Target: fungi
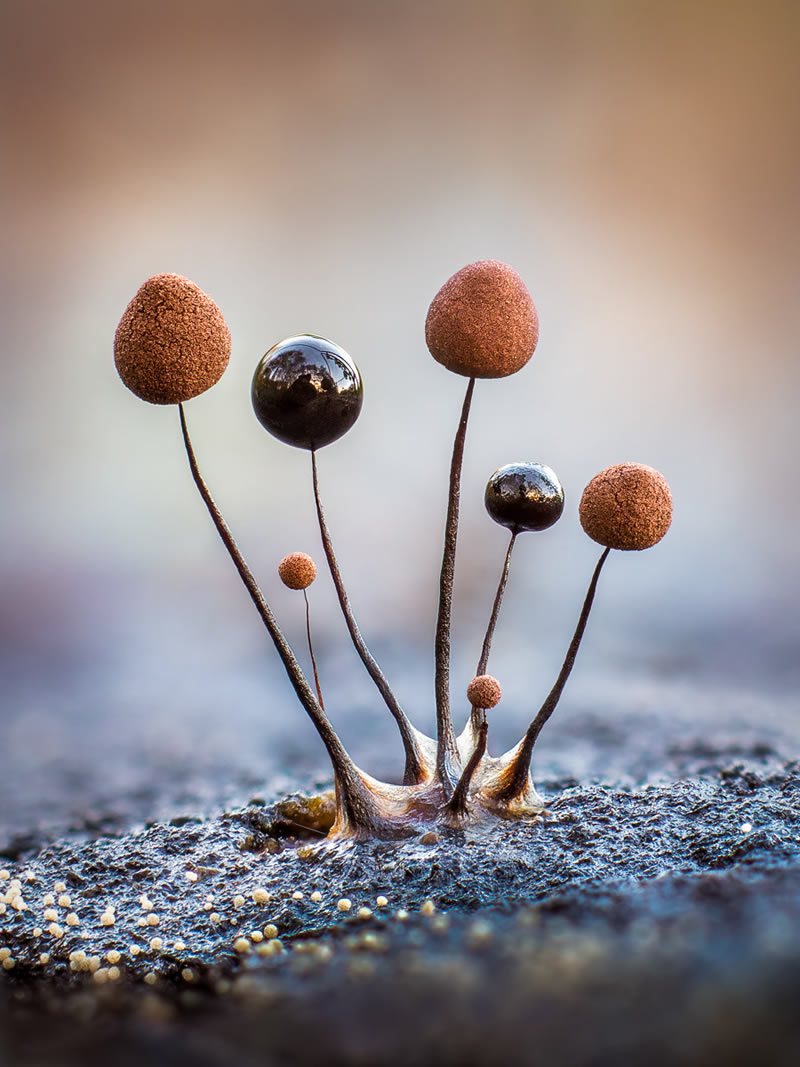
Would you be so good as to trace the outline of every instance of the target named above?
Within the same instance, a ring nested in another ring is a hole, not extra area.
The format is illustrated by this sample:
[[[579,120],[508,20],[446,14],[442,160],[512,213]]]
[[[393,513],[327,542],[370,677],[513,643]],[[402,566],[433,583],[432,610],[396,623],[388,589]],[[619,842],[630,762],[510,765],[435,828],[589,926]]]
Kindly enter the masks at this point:
[[[147,402],[164,405],[174,404],[194,398],[215,385],[227,368],[231,347],[230,333],[220,310],[210,297],[191,281],[175,273],[156,274],[144,282],[126,309],[118,326],[114,341],[115,364],[122,381],[136,395]]]
[[[466,764],[452,796],[446,806],[447,813],[459,820],[467,815],[469,810],[467,802],[472,781],[485,755],[487,746],[488,724],[485,712],[498,704],[502,695],[502,689],[498,680],[491,675],[483,674],[472,679],[467,688],[467,696],[472,708],[470,724],[474,738],[474,748]]]
[[[253,408],[259,422],[271,434],[285,443],[313,452],[337,440],[352,428],[360,413],[363,401],[363,386],[358,368],[346,352],[338,345],[324,338],[308,334],[289,338],[273,346],[260,360],[254,373],[251,390]]]
[[[510,530],[511,534],[476,673],[481,676],[487,669],[493,636],[508,578],[512,553],[518,536],[522,532],[541,532],[555,524],[563,513],[564,493],[555,471],[543,464],[519,462],[502,466],[490,476],[485,490],[484,499],[487,512],[494,521]]]
[[[311,690],[296,659],[201,474],[189,433],[183,403],[216,383],[226,366],[230,340],[228,330],[218,309],[196,285],[176,275],[158,275],[146,281],[124,313],[115,338],[115,362],[124,366],[123,380],[140,397],[155,403],[177,403],[182,434],[192,477],[218,533],[271,638],[296,693],[326,747],[333,766],[337,799],[337,828],[343,832],[381,831],[382,820],[370,791],[340,741]],[[207,323],[208,359],[203,346],[203,332],[198,323]],[[166,292],[164,313],[157,310],[160,293]],[[220,338],[226,339],[224,361],[219,358]],[[196,368],[214,367],[201,378]]]
[[[671,523],[672,513],[672,499],[669,487],[663,476],[651,467],[635,463],[623,463],[608,468],[597,474],[584,489],[579,510],[580,522],[587,535],[602,546],[625,551],[640,551],[653,546],[664,537]]]
[[[398,726],[405,749],[405,784],[415,784],[429,776],[419,737],[393,693],[385,676],[361,635],[341,575],[321,502],[316,450],[337,440],[353,426],[361,410],[363,395],[361,375],[348,353],[336,343],[315,335],[307,334],[292,337],[273,346],[258,363],[252,381],[251,398],[256,416],[263,427],[277,439],[311,452],[313,490],[322,544],[340,605],[353,645]]]
[[[669,529],[672,513],[672,499],[668,483],[659,472],[643,464],[624,463],[603,470],[590,481],[583,492],[579,512],[583,529],[592,539],[605,546],[594,570],[576,628],[557,679],[522,740],[492,790],[493,800],[511,806],[533,788],[529,770],[534,746],[542,729],[555,710],[573,668],[592,607],[601,571],[612,549],[643,550],[657,544]]]
[[[453,372],[469,378],[501,378],[517,372],[527,363],[536,348],[539,332],[538,316],[531,296],[519,275],[507,264],[494,260],[485,260],[469,264],[454,274],[440,289],[430,305],[425,326],[426,341],[433,358]]]
[[[278,573],[281,580],[290,590],[302,590],[305,604],[306,630],[307,642],[314,678],[317,697],[321,710],[325,710],[318,673],[317,665],[312,642],[310,620],[310,607],[306,590],[314,582],[316,575],[316,567],[312,558],[305,553],[295,552],[283,557],[278,566]]]
[[[294,552],[283,558],[278,565],[278,574],[284,585],[293,590],[305,590],[314,582],[316,575],[316,567],[312,558],[307,554],[300,552]]]
[[[448,369],[469,379],[452,453],[435,642],[435,687],[437,734],[436,773],[449,790],[455,789],[458,755],[450,708],[449,682],[452,599],[460,503],[461,472],[468,420],[476,379],[505,377],[523,368],[531,357],[538,342],[538,316],[529,292],[513,268],[494,259],[471,263],[449,278],[433,299],[427,315],[425,331],[427,345],[434,358]]]
[[[486,674],[474,677],[467,687],[467,697],[473,708],[485,710],[494,708],[500,701],[502,694],[501,684],[493,676]]]
[[[115,338],[114,355],[122,379],[139,397],[157,404],[176,404],[191,475],[220,537],[269,634],[299,700],[317,730],[333,765],[336,810],[327,839],[334,841],[368,835],[388,838],[420,833],[422,843],[438,839],[432,827],[538,814],[544,808],[530,775],[531,758],[538,735],[555,710],[573,668],[595,596],[600,573],[612,549],[641,550],[657,543],[669,529],[673,504],[666,480],[651,467],[627,463],[603,470],[586,486],[580,504],[580,521],[588,536],[603,546],[558,678],[516,748],[495,759],[487,753],[488,713],[501,700],[501,685],[486,671],[516,538],[523,532],[542,532],[555,524],[563,513],[564,493],[556,474],[542,463],[512,463],[498,469],[489,479],[483,496],[489,516],[511,534],[476,673],[465,690],[471,710],[463,733],[456,739],[450,708],[450,629],[463,454],[471,400],[477,377],[504,377],[525,366],[536,345],[539,321],[527,290],[512,268],[492,260],[468,265],[445,284],[430,306],[425,334],[432,356],[448,368],[469,378],[452,455],[435,639],[436,739],[428,738],[411,725],[359,631],[341,577],[321,503],[316,450],[338,440],[357,420],[363,401],[362,375],[341,347],[316,335],[295,336],[271,348],[257,366],[250,395],[259,422],[279,440],[310,452],[313,491],[322,544],[352,643],[400,729],[406,756],[404,785],[387,785],[357,768],[333,729],[323,702],[312,644],[307,589],[316,577],[316,566],[309,555],[297,551],[281,559],[277,570],[286,587],[304,592],[307,636],[316,689],[314,693],[202,477],[188,431],[184,403],[215,383],[226,367],[231,339],[219,309],[196,285],[176,275],[158,275],[145,282],[125,312]],[[239,951],[280,951],[276,927],[268,926],[239,945]],[[158,924],[152,904],[143,897],[141,926]],[[54,939],[64,936],[56,911],[44,914]],[[1,905],[23,906],[14,884]],[[99,921],[113,926],[114,913],[105,913]],[[268,899],[267,891],[253,890],[253,899]],[[336,907],[349,910],[350,900],[342,897]],[[65,894],[58,902],[66,908],[72,904]],[[213,910],[210,897],[202,907]]]
[[[545,464],[518,462],[505,465],[493,473],[487,483],[484,497],[486,510],[492,519],[515,534],[525,531],[540,532],[550,528],[562,515],[564,504],[564,492],[554,471]]]

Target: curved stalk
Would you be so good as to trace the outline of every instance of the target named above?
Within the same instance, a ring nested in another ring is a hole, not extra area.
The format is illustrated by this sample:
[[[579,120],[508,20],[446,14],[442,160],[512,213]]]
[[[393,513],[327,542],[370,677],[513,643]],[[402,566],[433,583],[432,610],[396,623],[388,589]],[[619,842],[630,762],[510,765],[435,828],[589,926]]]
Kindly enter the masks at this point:
[[[478,741],[475,748],[467,763],[450,800],[445,807],[452,815],[465,815],[469,812],[467,802],[471,780],[486,751],[487,743],[488,723],[483,712],[483,718],[477,726]],[[481,709],[472,708],[472,714],[473,720],[481,714]]]
[[[311,635],[310,616],[310,607],[306,589],[302,589],[305,603],[306,629],[307,641],[312,667],[314,678],[316,693],[319,705],[323,712],[325,711],[324,700],[323,700]]]
[[[533,749],[540,732],[555,710],[573,667],[588,620],[602,568],[610,552],[610,548],[606,548],[601,555],[593,574],[579,618],[578,623],[556,682],[529,727],[517,752],[504,775],[500,787],[494,792],[493,797],[498,802],[510,802],[523,793],[527,784]]]
[[[511,557],[518,532],[514,531],[511,536],[507,551],[501,576],[496,593],[491,614],[484,639],[480,658],[476,672],[476,676],[480,676],[486,673],[494,633],[509,573]]]
[[[295,656],[278,625],[256,581],[212,497],[200,472],[189,435],[183,405],[179,404],[180,424],[192,477],[219,535],[273,642],[296,694],[315,727],[327,751],[333,765],[337,795],[337,805],[347,823],[359,828],[367,828],[380,822],[374,802],[359,773],[313,694]]]
[[[512,533],[505,557],[504,564],[483,643],[480,657],[476,672],[476,676],[486,675],[493,637],[509,574],[511,557],[518,533],[515,529]],[[476,714],[477,709],[473,708],[471,714],[473,729],[479,728],[479,720]]]
[[[387,680],[377,662],[370,652],[359,630],[344,585],[335,555],[320,499],[316,452],[312,449],[312,477],[315,503],[323,547],[342,612],[354,646],[366,669],[379,691],[399,728],[405,752],[404,784],[417,784],[424,779],[424,763],[412,725],[392,692]]]
[[[451,612],[460,500],[460,489],[465,439],[475,380],[471,378],[468,384],[452,453],[443,557],[440,578],[439,600],[435,641],[435,685],[437,736],[437,774],[446,791],[454,788],[458,756],[450,708],[449,680],[450,664]]]

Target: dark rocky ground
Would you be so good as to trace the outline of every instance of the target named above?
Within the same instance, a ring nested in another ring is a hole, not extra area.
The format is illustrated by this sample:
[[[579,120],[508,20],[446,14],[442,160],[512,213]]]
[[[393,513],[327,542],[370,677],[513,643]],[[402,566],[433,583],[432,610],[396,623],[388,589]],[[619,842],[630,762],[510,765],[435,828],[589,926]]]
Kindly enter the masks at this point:
[[[549,801],[549,815],[533,825],[507,824],[478,832],[441,834],[439,840],[357,845],[332,851],[318,850],[319,834],[303,830],[304,809],[258,802],[210,815],[180,817],[133,829],[78,826],[46,845],[16,837],[5,845],[6,893],[17,878],[26,910],[8,905],[0,921],[0,943],[10,949],[15,966],[0,973],[0,1010],[8,1064],[71,1064],[91,1058],[138,1065],[147,1056],[175,1064],[343,1064],[551,1062],[561,1064],[795,1064],[800,1052],[800,766],[767,744],[753,743],[734,755],[705,743],[676,753],[674,766],[638,786],[551,780],[539,784]],[[62,937],[49,932],[43,897],[62,881],[70,902],[54,905]],[[346,913],[336,905],[345,896],[353,905]],[[266,902],[252,899],[259,888],[270,894]],[[102,924],[111,904],[114,922]]]
[[[242,659],[234,632],[223,654],[201,647],[191,672],[165,661],[161,650],[181,645],[170,628],[151,633],[136,616],[130,634],[148,633],[149,652],[110,630],[107,648],[37,647],[36,656],[13,645],[0,655],[0,868],[10,875],[1,882],[0,948],[10,953],[0,969],[0,1065],[71,1067],[87,1062],[222,1065],[549,1063],[556,1065],[796,1064],[800,1059],[800,732],[795,647],[740,637],[687,632],[682,645],[621,641],[617,653],[597,627],[560,707],[536,749],[533,771],[550,813],[534,825],[503,824],[493,830],[322,852],[302,810],[275,806],[288,793],[326,788],[321,748],[280,676],[264,675],[262,645]],[[326,690],[338,729],[361,766],[387,780],[400,771],[398,738],[362,677],[333,649],[325,656]],[[418,706],[431,685],[428,661],[388,645],[376,651]],[[532,710],[512,695],[492,722],[489,745],[496,753],[519,738]],[[528,662],[520,649],[498,649],[498,676],[513,678]],[[25,910],[14,909],[16,879]]]

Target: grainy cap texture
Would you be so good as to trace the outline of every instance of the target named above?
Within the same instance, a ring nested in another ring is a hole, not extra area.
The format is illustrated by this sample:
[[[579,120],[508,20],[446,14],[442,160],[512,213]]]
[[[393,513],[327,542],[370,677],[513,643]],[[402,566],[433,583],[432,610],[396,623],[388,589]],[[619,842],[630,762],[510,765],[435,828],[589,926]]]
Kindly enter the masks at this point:
[[[663,538],[670,526],[672,517],[672,498],[668,483],[658,471],[644,464],[622,463],[603,470],[590,481],[583,493],[579,510],[581,524],[588,536],[602,545],[621,550],[641,550],[651,547]]]
[[[125,311],[116,332],[114,344],[115,363],[120,376],[127,387],[143,400],[157,404],[173,404],[188,400],[204,392],[218,381],[227,367],[231,346],[230,333],[220,310],[210,297],[191,281],[176,274],[156,274],[143,284]]]
[[[278,566],[278,573],[284,584],[291,589],[299,590],[307,588],[316,578],[316,569],[313,559],[307,554],[300,552],[296,552],[288,555],[281,560]]]
[[[473,707],[487,709],[495,707],[500,701],[502,694],[502,689],[498,680],[491,675],[482,675],[474,678],[469,684],[467,690],[467,697]]]
[[[539,333],[538,316],[531,296],[518,274],[508,265],[493,259],[471,263],[453,275],[441,288],[430,305],[426,322],[426,342],[433,357],[451,371],[468,377],[497,378],[513,374],[527,364],[535,349]]]

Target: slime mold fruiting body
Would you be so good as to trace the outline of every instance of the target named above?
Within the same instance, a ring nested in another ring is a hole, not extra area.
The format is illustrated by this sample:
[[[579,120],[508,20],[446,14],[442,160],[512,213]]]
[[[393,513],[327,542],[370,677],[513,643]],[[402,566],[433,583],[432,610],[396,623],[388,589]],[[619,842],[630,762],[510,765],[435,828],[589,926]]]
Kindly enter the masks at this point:
[[[123,315],[116,332],[114,347],[116,368],[127,387],[143,400],[161,405],[175,404],[198,396],[219,381],[227,366],[231,348],[230,333],[220,310],[212,300],[192,282],[178,275],[166,273],[153,276],[142,285]]]
[[[519,744],[500,758],[488,755],[488,711],[498,704],[503,690],[486,670],[515,542],[520,533],[545,531],[561,518],[565,496],[555,472],[541,463],[511,463],[492,474],[485,489],[485,505],[490,517],[511,532],[476,672],[465,693],[471,709],[462,733],[456,736],[450,705],[450,629],[463,452],[475,379],[504,377],[521,369],[530,359],[538,341],[538,318],[532,299],[518,275],[507,265],[491,260],[470,264],[448,280],[431,303],[426,324],[426,341],[435,360],[468,380],[452,455],[435,639],[436,739],[429,738],[413,727],[362,636],[345,589],[321,503],[317,452],[343,435],[357,420],[363,401],[362,377],[349,355],[335,343],[314,335],[299,335],[273,346],[259,362],[252,383],[252,404],[259,422],[279,440],[310,452],[312,487],[323,548],[351,640],[399,729],[405,752],[404,783],[392,786],[374,779],[354,765],[327,717],[312,646],[307,589],[316,576],[316,566],[306,553],[291,553],[278,566],[281,581],[305,594],[307,642],[314,672],[315,695],[201,475],[188,430],[183,403],[216,383],[226,366],[231,342],[219,308],[194,284],[175,275],[158,275],[145,282],[124,314],[115,338],[115,358],[122,381],[139,397],[153,403],[178,405],[181,430],[192,476],[220,537],[270,636],[299,699],[318,732],[333,764],[337,814],[328,838],[335,841],[366,836],[403,837],[440,824],[457,826],[500,818],[533,817],[544,809],[530,774],[531,757],[539,733],[555,709],[573,667],[591,609],[600,573],[612,549],[639,550],[655,545],[669,529],[672,503],[666,480],[650,467],[625,463],[599,473],[585,489],[580,507],[580,520],[589,537],[604,546],[558,678]]]
[[[325,710],[311,635],[310,607],[306,590],[312,584],[316,577],[316,566],[312,558],[304,552],[294,552],[283,558],[278,565],[278,573],[284,585],[293,590],[299,590],[303,592],[305,607],[307,643],[314,676],[316,694],[321,710]]]

